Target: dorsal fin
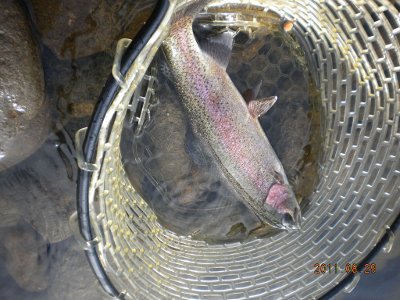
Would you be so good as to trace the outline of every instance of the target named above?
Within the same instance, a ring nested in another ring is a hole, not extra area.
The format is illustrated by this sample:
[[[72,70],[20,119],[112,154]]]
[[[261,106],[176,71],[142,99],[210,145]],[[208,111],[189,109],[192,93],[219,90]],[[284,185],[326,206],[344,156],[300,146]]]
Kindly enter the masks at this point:
[[[202,50],[213,59],[220,65],[225,69],[227,68],[231,55],[232,51],[234,34],[235,33],[227,31],[217,35],[204,38],[199,38],[199,45]]]
[[[256,100],[251,100],[248,104],[248,108],[250,113],[254,118],[258,118],[266,113],[273,105],[276,101],[277,100],[277,96],[270,96],[272,97],[268,97]]]

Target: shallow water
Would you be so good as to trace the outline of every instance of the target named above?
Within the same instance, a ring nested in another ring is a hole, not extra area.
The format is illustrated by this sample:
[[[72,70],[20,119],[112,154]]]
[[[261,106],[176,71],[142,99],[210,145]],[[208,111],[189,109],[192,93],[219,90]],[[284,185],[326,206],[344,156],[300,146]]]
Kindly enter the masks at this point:
[[[96,24],[92,31],[74,33],[63,37],[63,31],[59,32],[74,56],[60,58],[48,46],[42,45],[42,57],[46,86],[46,95],[52,106],[52,129],[45,143],[28,159],[0,174],[0,299],[108,299],[101,290],[87,262],[83,251],[71,235],[67,220],[76,207],[76,176],[77,168],[74,158],[74,151],[71,138],[78,129],[87,126],[92,111],[105,81],[111,69],[112,56],[103,49],[95,50],[92,54],[77,58],[78,37],[84,37],[85,43],[90,43]],[[259,76],[268,76],[261,91],[264,95],[277,93],[285,102],[293,100],[294,104],[289,113],[300,112],[299,120],[293,121],[272,122],[274,111],[262,121],[267,133],[277,149],[284,149],[287,142],[282,137],[293,137],[289,128],[303,124],[306,133],[311,122],[311,129],[316,127],[314,115],[307,115],[308,111],[301,107],[300,103],[313,103],[309,98],[314,95],[310,91],[305,99],[303,93],[284,92],[278,89],[280,75],[274,76],[274,72],[255,76],[253,80],[246,76],[248,82],[241,82],[234,74],[252,70],[252,63],[258,64],[257,58],[244,57],[249,60],[237,66],[231,65],[228,70],[241,91],[253,87]],[[377,274],[362,277],[360,283],[351,295],[341,295],[336,299],[395,299],[400,292],[398,288],[400,261],[400,234],[397,234],[395,246],[389,255],[381,254],[376,260],[378,270]],[[306,136],[305,140],[294,140],[295,143],[304,144],[303,151],[293,158],[293,152],[277,151],[281,158],[289,175],[294,181],[309,180],[309,173],[315,176],[311,163],[317,154],[308,145],[310,138]],[[179,129],[186,126],[173,98],[170,102],[161,103],[169,118],[159,120],[165,122],[170,134],[186,137]],[[228,232],[224,231],[228,238],[238,237],[246,232],[239,222],[233,222]],[[210,185],[210,191],[222,189],[214,182],[210,182],[208,176],[197,175],[187,179]],[[270,62],[276,59],[273,51],[255,47],[257,53],[266,51],[266,56]],[[293,60],[290,69],[293,75],[300,68],[301,64]],[[166,174],[171,166],[165,166],[160,175],[171,177]],[[308,85],[307,73],[302,73],[308,89],[314,89]],[[275,113],[277,119],[283,108],[277,106]],[[269,39],[271,47],[282,47],[272,45],[280,40]],[[180,172],[193,171],[189,166]],[[308,190],[303,191],[299,190],[301,195],[307,195]],[[186,151],[181,151],[180,155],[185,159]],[[269,70],[278,64],[265,66]],[[82,5],[73,1],[72,7]],[[103,36],[97,32],[97,41]],[[56,28],[49,28],[52,33],[56,32]],[[300,188],[309,185],[297,184]],[[183,201],[180,205],[189,205]],[[107,18],[104,22],[110,22]],[[182,140],[180,146],[184,145]]]
[[[90,268],[83,251],[72,236],[68,222],[70,216],[76,209],[76,191],[77,169],[74,146],[72,138],[77,130],[88,125],[90,117],[98,97],[111,69],[112,56],[100,48],[91,47],[92,54],[85,57],[77,56],[79,51],[74,51],[76,55],[60,58],[58,50],[52,43],[55,35],[62,40],[71,40],[65,29],[73,23],[63,25],[60,32],[57,22],[68,22],[66,15],[73,19],[79,9],[84,13],[86,8],[74,3],[68,7],[69,13],[65,7],[67,1],[61,5],[66,10],[62,13],[53,15],[54,19],[50,20],[41,18],[41,13],[33,9],[42,5],[44,1],[31,1],[25,9],[31,13],[38,22],[31,28],[40,48],[45,84],[45,95],[50,107],[49,119],[50,131],[46,140],[35,153],[20,163],[0,173],[0,299],[100,299],[105,296]],[[83,46],[76,40],[71,45],[77,49]],[[44,24],[54,26],[42,31]],[[55,7],[46,7],[49,11]]]

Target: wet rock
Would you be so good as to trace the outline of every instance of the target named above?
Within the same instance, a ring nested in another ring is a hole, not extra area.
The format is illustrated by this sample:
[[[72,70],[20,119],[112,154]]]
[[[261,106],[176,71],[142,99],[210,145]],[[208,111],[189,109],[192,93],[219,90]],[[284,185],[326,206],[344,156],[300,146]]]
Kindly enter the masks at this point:
[[[24,300],[48,300],[47,296],[46,291],[36,292],[30,292],[25,290],[21,288],[9,274],[6,265],[5,261],[6,259],[5,254],[1,253],[6,251],[1,251],[2,246],[0,242],[0,283],[1,281],[0,288],[0,293],[1,299]],[[2,238],[2,234],[0,232],[0,238]]]
[[[83,250],[77,244],[72,241],[66,250],[61,252],[57,257],[55,257],[51,270],[51,277],[50,286],[48,291],[49,299],[71,300],[80,299],[90,300],[105,299],[111,298],[103,291],[90,267]]]
[[[38,29],[42,36],[43,41],[60,59],[77,58],[104,51],[113,51],[116,41],[123,37],[133,38],[141,27],[149,17],[156,0],[133,1],[117,0],[90,0],[86,1],[74,0],[31,0]]]
[[[74,103],[70,103],[67,108],[67,113],[76,118],[79,118],[91,116],[93,113],[95,105],[93,103],[77,102],[72,102]]]
[[[149,163],[148,167],[154,174],[158,174],[157,178],[161,179],[174,180],[189,173],[190,167],[190,159],[185,150],[185,141],[186,125],[183,113],[178,105],[172,102],[163,103],[153,116],[157,121],[149,133],[151,141],[156,149],[162,149],[162,152],[157,154],[157,159],[153,160]]]
[[[21,217],[21,216],[17,207],[13,201],[7,201],[9,200],[0,196],[0,228],[5,227],[9,227],[14,226],[20,221]]]
[[[155,181],[160,182],[167,180],[171,181],[186,176],[190,173],[191,163],[190,157],[185,150],[185,136],[187,129],[186,121],[183,112],[169,86],[166,84],[161,86],[157,92],[160,96],[158,106],[151,109],[151,122],[145,130],[142,136],[134,138],[133,129],[127,127],[123,132],[123,136],[121,144],[121,150],[123,157],[124,167],[131,182],[140,191],[144,175],[143,168],[153,177]]]
[[[37,48],[32,38],[30,28],[26,18],[16,1],[6,0],[0,2],[0,119],[0,171],[12,166],[32,154],[42,143],[48,132],[47,104],[45,100],[44,91],[43,72]]]
[[[310,130],[310,121],[307,116],[307,112],[302,108],[287,104],[284,111],[279,111],[280,115],[285,116],[289,116],[291,117],[282,118],[282,122],[279,123],[275,131],[268,133],[271,138],[275,140],[275,147],[278,149],[277,154],[282,163],[288,177],[289,178],[295,178],[299,170],[297,168],[298,163],[304,155],[303,149],[309,140]],[[269,125],[263,125],[264,128]],[[304,134],[299,134],[300,132]]]
[[[77,168],[73,159],[66,149],[67,145],[60,142],[59,138],[55,135],[51,135],[43,146],[32,156],[23,163],[0,173],[0,203],[3,203],[7,210],[0,214],[9,218],[9,222],[15,221],[16,216],[16,212],[51,243],[54,243],[68,238],[71,234],[68,223],[69,217],[76,208],[75,198],[76,188],[75,179],[76,181]]]
[[[47,242],[26,223],[21,223],[17,226],[11,228],[3,229],[1,234],[2,238],[1,241],[6,252],[5,256],[6,258],[5,264],[9,273],[17,283],[19,286],[28,291],[36,292],[45,290],[48,286],[49,276],[49,261],[47,255]]]
[[[113,57],[105,53],[100,53],[72,61],[60,61],[48,48],[44,47],[43,55],[44,59],[43,63],[46,77],[46,90],[48,98],[54,103],[57,109],[54,113],[59,123],[65,126],[70,121],[76,123],[75,129],[79,129],[87,126],[90,117],[100,94],[103,86],[111,72]],[[73,129],[69,134],[74,134]]]

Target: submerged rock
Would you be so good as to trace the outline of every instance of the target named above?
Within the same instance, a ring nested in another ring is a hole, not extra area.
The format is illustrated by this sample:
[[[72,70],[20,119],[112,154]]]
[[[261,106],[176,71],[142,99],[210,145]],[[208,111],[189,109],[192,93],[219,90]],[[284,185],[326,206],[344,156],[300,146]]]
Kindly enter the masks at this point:
[[[21,217],[20,213],[18,209],[13,201],[8,201],[8,199],[3,197],[0,194],[0,228],[5,227],[10,227],[14,226],[20,221]]]
[[[18,226],[6,229],[2,229],[1,235],[2,237],[1,242],[6,252],[5,255],[5,263],[9,273],[17,283],[21,287],[27,291],[36,292],[45,290],[48,286],[49,280],[49,261],[47,255],[47,242],[26,223],[20,223]]]
[[[157,109],[153,117],[158,120],[150,130],[149,135],[152,143],[156,149],[162,149],[162,153],[157,153],[157,159],[150,162],[147,166],[151,172],[155,173],[156,178],[166,178],[169,180],[173,180],[186,175],[190,172],[190,159],[185,150],[185,140],[186,128],[183,113],[175,102],[165,102],[163,106]]]
[[[56,114],[58,122],[64,126],[71,121],[77,125],[76,129],[86,127],[95,105],[101,92],[101,88],[106,81],[111,71],[113,59],[112,56],[105,53],[100,53],[83,58],[74,60],[73,62],[65,60],[61,61],[45,46],[43,52],[44,61],[43,62],[45,72],[47,96],[57,108]],[[76,119],[81,119],[78,123]],[[74,130],[69,133],[74,134]]]
[[[145,172],[150,173],[153,178],[158,182],[168,180],[173,181],[186,176],[190,173],[191,161],[185,150],[185,136],[187,130],[183,113],[179,105],[171,94],[170,87],[164,84],[158,92],[164,96],[157,100],[162,104],[150,109],[151,120],[157,120],[145,126],[144,132],[140,137],[136,137],[132,129],[128,125],[124,130],[121,145],[124,166],[129,178],[134,186],[140,190]],[[147,147],[150,143],[151,147]]]
[[[70,229],[68,223],[69,217],[76,208],[75,197],[76,186],[75,181],[77,172],[75,162],[65,149],[66,144],[61,144],[57,136],[51,135],[44,145],[32,156],[23,163],[0,173],[0,205],[8,210],[2,211],[0,215],[6,217],[8,224],[12,225],[18,217],[17,212],[21,218],[25,219],[28,223],[51,243],[59,242],[67,238],[71,235]]]
[[[74,0],[31,0],[38,29],[42,36],[43,42],[61,59],[77,58],[87,56],[99,52],[113,50],[116,42],[120,38],[124,37],[133,38],[148,18],[156,1],[157,0],[134,1],[116,0],[90,0],[86,1]]]
[[[19,286],[13,278],[9,275],[5,262],[6,258],[4,253],[6,249],[2,249],[1,242],[0,244],[0,293],[1,299],[24,300],[48,300],[46,291],[36,292],[31,292],[27,291]],[[1,239],[1,232],[0,237]]]
[[[102,289],[90,267],[83,250],[73,240],[67,240],[68,244],[66,249],[63,249],[54,255],[51,271],[51,276],[50,285],[48,291],[49,299],[70,300],[80,299],[91,300],[107,299],[111,298]]]
[[[32,36],[27,19],[17,1],[5,0],[0,2],[0,127],[0,171],[5,169],[17,163],[31,155],[43,142],[48,132],[49,124],[47,114],[48,107],[44,94],[43,72],[37,48]]]

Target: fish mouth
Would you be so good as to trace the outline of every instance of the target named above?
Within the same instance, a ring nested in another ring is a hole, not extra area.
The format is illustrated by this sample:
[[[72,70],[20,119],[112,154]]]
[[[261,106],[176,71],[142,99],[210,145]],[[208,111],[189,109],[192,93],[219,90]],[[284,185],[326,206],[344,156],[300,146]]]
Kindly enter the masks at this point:
[[[293,212],[293,215],[289,213],[285,213],[283,214],[281,219],[282,229],[284,229],[288,231],[300,230],[301,228],[301,212],[299,208],[295,208]]]

